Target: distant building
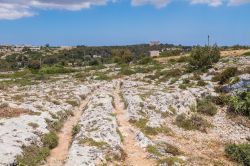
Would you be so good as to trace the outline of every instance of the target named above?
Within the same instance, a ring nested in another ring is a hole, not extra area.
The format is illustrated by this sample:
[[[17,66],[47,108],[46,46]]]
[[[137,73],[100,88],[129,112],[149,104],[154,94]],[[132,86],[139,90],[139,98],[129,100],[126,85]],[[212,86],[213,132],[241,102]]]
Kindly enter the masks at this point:
[[[150,51],[150,56],[152,57],[156,57],[160,56],[160,51],[154,50],[156,51]]]
[[[161,44],[161,42],[159,41],[151,41],[150,44],[150,46],[157,46]]]
[[[71,46],[60,46],[60,50],[70,50],[75,48],[77,47]]]
[[[93,55],[93,58],[101,58],[103,56],[99,55]]]

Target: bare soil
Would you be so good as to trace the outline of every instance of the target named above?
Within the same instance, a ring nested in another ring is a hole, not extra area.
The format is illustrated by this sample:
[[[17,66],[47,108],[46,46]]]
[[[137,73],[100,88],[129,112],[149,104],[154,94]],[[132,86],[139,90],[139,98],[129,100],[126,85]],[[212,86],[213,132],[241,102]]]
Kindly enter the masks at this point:
[[[147,158],[148,154],[145,150],[140,147],[139,146],[136,141],[136,135],[135,133],[136,129],[129,123],[128,118],[126,115],[126,110],[124,110],[124,105],[121,101],[121,99],[119,95],[120,89],[118,85],[114,93],[114,100],[116,111],[116,115],[119,127],[119,129],[121,132],[124,138],[123,145],[122,147],[125,152],[127,156],[125,160],[125,165],[128,166],[152,166],[157,164],[154,160]]]
[[[60,166],[64,165],[65,160],[67,159],[68,153],[69,148],[72,142],[72,131],[73,127],[77,124],[80,119],[84,109],[89,101],[90,97],[88,97],[83,101],[82,101],[79,107],[75,108],[74,115],[75,116],[70,117],[65,123],[63,127],[58,135],[59,139],[58,146],[51,151],[50,155],[47,159],[47,161],[46,166]]]

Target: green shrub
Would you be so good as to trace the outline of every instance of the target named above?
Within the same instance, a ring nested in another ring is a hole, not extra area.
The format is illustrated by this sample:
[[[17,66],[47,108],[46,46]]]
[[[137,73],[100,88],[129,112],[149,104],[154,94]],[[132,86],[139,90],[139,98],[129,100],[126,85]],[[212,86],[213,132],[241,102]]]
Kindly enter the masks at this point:
[[[23,146],[23,151],[22,155],[17,156],[16,161],[17,165],[20,166],[37,166],[49,156],[50,151],[48,147],[40,147],[36,145],[30,145],[32,146],[24,147]]]
[[[141,58],[138,62],[138,64],[143,65],[149,64],[154,62],[153,58],[149,56]]]
[[[222,106],[224,106],[228,104],[229,102],[230,95],[229,97],[229,95],[221,94],[218,96],[212,96],[210,97],[211,101],[217,105]]]
[[[33,60],[28,63],[28,68],[36,70],[40,69],[41,65],[40,61],[37,60]]]
[[[210,100],[206,99],[201,99],[203,100],[198,100],[197,103],[197,112],[199,112],[207,115],[214,116],[217,112],[217,108]]]
[[[182,155],[183,153],[179,148],[170,144],[165,142],[160,142],[162,143],[157,144],[160,148],[164,150],[165,153],[167,153],[171,154],[175,156]]]
[[[43,66],[39,71],[40,74],[58,74],[71,73],[77,71],[73,69],[64,68],[63,66],[55,65],[53,66]]]
[[[247,52],[242,55],[246,56],[250,56],[250,52]]]
[[[39,126],[37,123],[31,122],[27,124],[34,129],[38,128]]]
[[[58,144],[58,139],[59,139],[55,132],[50,132],[48,133],[43,135],[42,138],[42,142],[44,146],[50,148],[48,149],[52,149],[55,148]]]
[[[134,124],[137,128],[138,128],[146,135],[157,135],[159,133],[168,133],[172,131],[168,128],[164,126],[154,128],[149,126],[147,126],[148,120],[149,119],[140,119],[137,121],[130,120],[130,123]]]
[[[200,116],[196,115],[192,115],[192,116],[188,118],[185,114],[181,114],[176,117],[176,122],[175,120],[176,125],[187,130],[193,130],[206,131],[206,128],[210,127],[210,124],[204,119]]]
[[[160,56],[165,57],[178,56],[180,55],[182,51],[180,50],[170,50],[168,51],[164,51],[160,53]]]
[[[250,117],[250,92],[241,92],[236,95],[231,97],[229,101],[230,107],[229,105],[229,110],[234,112],[240,115],[246,116]]]
[[[225,151],[229,158],[233,159],[232,160],[236,161],[241,164],[245,166],[250,166],[250,144],[238,144],[240,145],[233,144],[230,144],[226,145]]]
[[[227,68],[223,71],[222,72],[215,75],[212,80],[215,81],[219,81],[220,84],[224,84],[229,82],[230,78],[236,76],[236,75],[238,72],[238,71],[237,67],[229,67]]]
[[[212,67],[212,64],[218,62],[220,58],[220,52],[219,48],[215,45],[212,47],[206,46],[204,47],[198,46],[193,49],[190,56],[189,61],[190,68],[194,70],[202,70],[207,69]]]
[[[130,66],[125,66],[127,67],[122,67],[120,72],[123,76],[124,75],[128,76],[134,74],[135,72],[128,67]]]
[[[97,74],[97,77],[94,79],[99,80],[104,80],[108,81],[112,79],[111,78],[105,74],[103,73],[101,74]]]
[[[82,127],[78,124],[76,125],[74,125],[72,131],[72,135],[73,137],[79,133],[81,128]]]
[[[197,85],[198,86],[206,86],[208,84],[203,80],[198,80]]]
[[[148,145],[146,149],[147,149],[148,152],[156,156],[161,157],[162,155],[159,150],[158,150],[156,146],[150,145]]]
[[[85,145],[99,147],[97,148],[102,148],[107,145],[107,143],[102,141],[100,142],[98,142],[91,138],[85,138],[80,140],[79,139],[79,144]]]
[[[74,107],[79,106],[79,103],[77,101],[73,100],[68,100],[65,102],[73,106]]]

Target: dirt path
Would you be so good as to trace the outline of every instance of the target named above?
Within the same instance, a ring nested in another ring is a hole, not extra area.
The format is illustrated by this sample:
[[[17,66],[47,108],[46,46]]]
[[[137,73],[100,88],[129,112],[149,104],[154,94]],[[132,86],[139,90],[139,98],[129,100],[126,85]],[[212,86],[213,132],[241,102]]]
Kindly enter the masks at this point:
[[[132,127],[128,121],[128,118],[126,117],[126,113],[124,109],[123,110],[124,105],[121,101],[121,99],[119,95],[120,89],[118,85],[115,90],[113,95],[114,97],[114,101],[116,109],[116,115],[119,127],[119,129],[124,137],[123,148],[127,155],[127,157],[125,161],[125,165],[128,166],[153,166],[157,164],[152,160],[151,159],[147,159],[147,155],[148,155],[144,150],[137,145],[136,140],[135,130],[133,126]]]
[[[80,119],[83,112],[84,107],[86,106],[89,101],[90,97],[88,97],[83,101],[82,101],[80,105],[74,112],[74,116],[70,117],[65,123],[63,127],[58,135],[59,139],[58,146],[52,150],[51,151],[50,155],[47,159],[47,164],[46,162],[45,166],[60,166],[64,165],[64,163],[67,157],[69,148],[72,140],[72,132],[73,126],[77,124]]]

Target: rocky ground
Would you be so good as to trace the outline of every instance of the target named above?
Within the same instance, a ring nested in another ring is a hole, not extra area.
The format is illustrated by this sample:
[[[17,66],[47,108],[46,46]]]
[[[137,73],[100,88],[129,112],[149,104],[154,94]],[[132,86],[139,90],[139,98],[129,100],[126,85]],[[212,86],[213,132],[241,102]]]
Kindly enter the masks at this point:
[[[216,89],[218,82],[211,81],[215,74],[230,66],[236,66],[241,71],[246,71],[238,76],[239,82],[223,86],[230,94],[237,90],[249,90],[250,78],[249,71],[250,57],[225,57],[206,73],[200,74],[198,78],[194,73],[183,73],[176,77],[164,78],[160,77],[155,79],[150,77],[158,71],[152,71],[145,73],[136,73],[132,75],[105,80],[97,79],[101,75],[116,76],[119,70],[113,66],[109,66],[105,69],[100,70],[99,76],[84,75],[84,80],[81,73],[75,74],[61,75],[45,82],[41,81],[36,84],[23,86],[16,85],[0,89],[0,165],[15,165],[18,156],[22,156],[25,148],[33,145],[42,146],[43,135],[52,131],[58,135],[58,144],[46,159],[38,164],[43,165],[87,166],[102,165],[188,165],[192,166],[209,165],[238,165],[225,155],[224,148],[226,143],[248,143],[250,136],[250,120],[246,117],[228,114],[227,106],[216,106],[218,110],[214,116],[209,116],[195,111],[197,106],[197,99],[201,99],[207,96],[218,96]],[[187,117],[199,121],[198,129],[185,129],[178,123],[178,119]],[[163,70],[173,70],[182,66],[178,63],[165,66]],[[6,81],[6,77],[0,81]]]

